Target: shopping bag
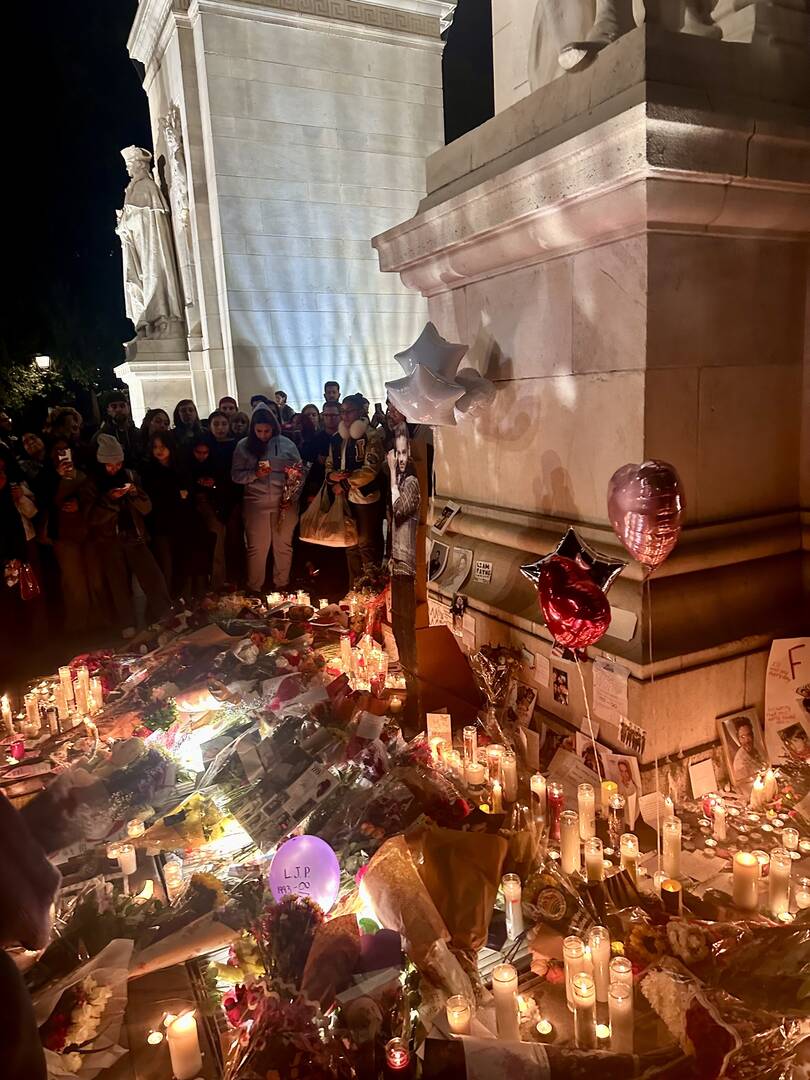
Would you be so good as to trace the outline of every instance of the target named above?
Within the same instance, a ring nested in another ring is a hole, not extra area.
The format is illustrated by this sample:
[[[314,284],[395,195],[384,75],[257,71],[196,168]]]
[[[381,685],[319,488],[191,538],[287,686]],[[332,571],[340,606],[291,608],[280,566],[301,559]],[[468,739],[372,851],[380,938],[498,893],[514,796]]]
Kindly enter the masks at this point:
[[[330,499],[328,482],[325,482],[319,494],[300,518],[299,531],[300,540],[322,546],[343,548],[354,547],[358,542],[357,528],[344,495],[340,492]]]

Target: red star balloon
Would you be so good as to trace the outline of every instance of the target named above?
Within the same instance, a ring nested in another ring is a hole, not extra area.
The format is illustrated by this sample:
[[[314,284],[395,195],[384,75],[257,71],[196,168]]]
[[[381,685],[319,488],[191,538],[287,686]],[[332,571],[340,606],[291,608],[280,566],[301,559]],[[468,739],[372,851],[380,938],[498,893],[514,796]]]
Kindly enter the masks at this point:
[[[610,605],[606,595],[591,577],[590,572],[573,560],[553,554],[547,560],[543,568],[538,586],[539,603],[547,626],[557,644],[575,650],[583,650],[598,641],[608,629],[611,621]]]

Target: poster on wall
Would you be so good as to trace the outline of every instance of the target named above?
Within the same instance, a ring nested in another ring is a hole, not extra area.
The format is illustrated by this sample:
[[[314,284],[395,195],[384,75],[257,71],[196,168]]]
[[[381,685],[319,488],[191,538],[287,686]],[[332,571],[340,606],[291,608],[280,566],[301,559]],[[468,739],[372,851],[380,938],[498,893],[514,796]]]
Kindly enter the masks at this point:
[[[766,675],[765,698],[765,743],[771,763],[805,763],[810,761],[810,644],[810,638],[777,639],[772,643]]]

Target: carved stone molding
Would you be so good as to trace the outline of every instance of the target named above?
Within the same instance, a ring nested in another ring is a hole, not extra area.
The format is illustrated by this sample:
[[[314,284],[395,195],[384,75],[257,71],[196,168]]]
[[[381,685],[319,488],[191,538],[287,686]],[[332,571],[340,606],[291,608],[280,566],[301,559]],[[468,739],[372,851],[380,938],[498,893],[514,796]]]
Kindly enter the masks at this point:
[[[398,32],[433,38],[439,38],[442,28],[440,15],[430,15],[376,4],[355,2],[357,0],[241,0],[245,5],[275,9],[293,14],[332,19],[361,25],[368,28]],[[455,7],[449,4],[444,7]]]

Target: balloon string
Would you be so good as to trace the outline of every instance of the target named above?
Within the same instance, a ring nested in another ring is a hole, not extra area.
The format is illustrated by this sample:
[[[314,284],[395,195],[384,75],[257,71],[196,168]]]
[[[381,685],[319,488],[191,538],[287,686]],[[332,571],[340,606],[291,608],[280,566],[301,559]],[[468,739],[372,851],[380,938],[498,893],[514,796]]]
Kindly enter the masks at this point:
[[[601,764],[594,733],[585,682],[579,656],[575,653],[575,659],[576,665],[579,675],[583,695],[585,715],[587,720],[589,732],[594,752],[594,756],[596,763],[596,769],[599,780],[601,786],[603,779]]]
[[[653,631],[651,578],[655,568],[644,568],[643,591],[646,587],[648,642],[648,654],[650,669],[650,694],[651,704],[650,708],[651,726],[655,743],[654,773],[655,777],[656,799],[657,862],[659,872],[661,871],[662,861],[661,797],[656,719],[655,688],[654,660],[653,651]]]

